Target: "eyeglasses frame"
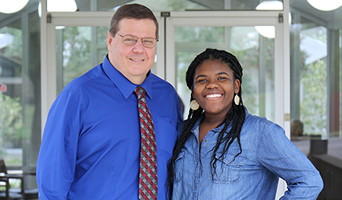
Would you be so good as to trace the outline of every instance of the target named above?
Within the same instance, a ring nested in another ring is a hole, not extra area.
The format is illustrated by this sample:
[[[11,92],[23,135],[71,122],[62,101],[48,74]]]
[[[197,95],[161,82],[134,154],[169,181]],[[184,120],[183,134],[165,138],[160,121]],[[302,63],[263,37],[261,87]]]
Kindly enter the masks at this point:
[[[141,41],[142,41],[142,45],[147,48],[154,48],[156,45],[159,40],[154,38],[145,37],[141,38],[137,37],[137,36],[126,34],[128,35],[122,35],[118,33],[115,34],[118,35],[122,38],[122,43],[128,46],[132,46],[136,44],[140,38]],[[134,38],[136,38],[136,42],[134,44],[130,45],[125,43],[124,41],[124,37],[127,37],[125,36],[130,36]],[[155,43],[155,45],[150,47],[149,46],[145,46],[144,41],[143,43],[144,39],[151,39],[155,41],[154,45]]]

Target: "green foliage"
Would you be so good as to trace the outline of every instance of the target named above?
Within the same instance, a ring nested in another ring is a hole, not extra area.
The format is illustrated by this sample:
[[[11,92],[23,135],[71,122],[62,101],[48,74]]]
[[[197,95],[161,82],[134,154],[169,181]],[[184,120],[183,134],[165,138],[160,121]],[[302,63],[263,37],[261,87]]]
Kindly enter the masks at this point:
[[[258,114],[258,85],[253,82],[254,79],[258,70],[258,48],[257,50],[255,46],[254,48],[238,51],[232,51],[232,52],[239,60],[243,68],[243,75],[241,88],[242,92],[242,100],[244,104],[248,109],[249,112],[254,114]]]
[[[3,148],[7,148],[7,145],[12,145],[16,147],[20,146],[21,141],[26,136],[24,136],[22,131],[21,130],[23,125],[22,118],[22,112],[21,114],[22,108],[20,103],[20,99],[19,97],[15,98],[12,98],[6,95],[2,94],[0,94],[0,109],[1,131],[3,144]]]
[[[68,84],[72,80],[77,77],[83,74],[87,71],[92,68],[91,55],[91,41],[86,38],[84,34],[82,34],[77,27],[66,27],[63,31],[63,35],[64,39],[63,43],[64,49],[63,53],[64,79],[64,86]],[[79,29],[85,31],[87,31],[83,29]],[[90,32],[90,27],[89,30]]]
[[[323,135],[323,138],[327,132],[326,128],[327,120],[327,96],[326,98],[327,90],[326,82],[327,80],[327,72],[324,60],[319,60],[306,66],[301,79],[301,83],[303,87],[303,92],[304,94],[300,104],[301,116],[302,121],[305,125],[304,130],[304,134],[315,135]]]
[[[22,31],[19,29],[8,27],[4,27],[0,29],[0,33],[9,34],[13,36],[13,40],[11,44],[7,46],[6,50],[4,53],[5,56],[8,57],[16,58],[20,60],[21,60],[22,54]]]

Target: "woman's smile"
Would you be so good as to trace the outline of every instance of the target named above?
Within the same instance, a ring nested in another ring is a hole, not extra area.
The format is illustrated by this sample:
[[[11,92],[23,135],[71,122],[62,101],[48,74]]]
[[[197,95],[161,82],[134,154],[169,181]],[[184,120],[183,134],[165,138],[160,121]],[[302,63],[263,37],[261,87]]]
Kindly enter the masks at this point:
[[[223,96],[221,95],[223,94],[210,94],[203,96],[210,99],[217,99]]]

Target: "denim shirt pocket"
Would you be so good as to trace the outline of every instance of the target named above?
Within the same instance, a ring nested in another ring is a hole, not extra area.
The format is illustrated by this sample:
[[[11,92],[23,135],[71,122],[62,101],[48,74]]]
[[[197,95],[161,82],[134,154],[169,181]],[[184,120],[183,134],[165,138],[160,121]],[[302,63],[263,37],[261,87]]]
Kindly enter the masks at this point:
[[[175,162],[175,169],[174,182],[178,182],[182,180],[183,176],[184,162],[184,160],[185,152],[181,151],[183,152],[180,152]]]
[[[227,154],[225,158],[224,159],[220,158],[219,159],[220,154],[215,156],[217,160],[216,167],[216,174],[214,174],[214,179],[212,180],[216,183],[226,184],[227,183],[231,183],[240,179],[240,174],[242,170],[243,165],[247,162],[247,159],[240,155],[236,156],[236,154]]]

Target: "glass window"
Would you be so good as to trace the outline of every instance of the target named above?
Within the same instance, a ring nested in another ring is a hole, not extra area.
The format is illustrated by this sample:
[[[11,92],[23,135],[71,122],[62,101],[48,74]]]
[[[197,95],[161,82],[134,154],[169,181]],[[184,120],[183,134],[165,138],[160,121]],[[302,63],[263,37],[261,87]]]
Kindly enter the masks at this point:
[[[327,130],[327,75],[327,65],[326,61],[327,55],[327,30],[325,27],[310,23],[304,25],[298,35],[300,43],[299,48],[299,54],[302,60],[297,69],[293,69],[299,79],[298,85],[299,87],[294,88],[298,94],[293,97],[294,105],[299,104],[298,112],[294,111],[293,116],[294,120],[301,120],[306,129],[303,128],[303,133],[294,134],[293,139],[298,136],[310,136],[321,135],[321,137],[325,138],[329,137]],[[321,83],[323,84],[316,84]]]
[[[97,61],[100,59],[92,58],[97,56],[101,49],[105,48],[105,44],[101,46],[102,48],[98,49],[96,45],[92,46],[92,29],[91,27],[64,27],[60,29],[56,29],[56,41],[57,47],[56,51],[57,80],[57,89],[59,94],[66,85],[71,81],[77,77],[83,74],[92,68],[95,62],[101,63],[103,60],[100,62]],[[96,36],[94,40],[94,43],[96,43]],[[93,63],[91,59],[96,59]]]
[[[342,157],[341,105],[341,88],[342,84],[341,67],[341,62],[342,20],[342,10],[341,3],[338,8],[327,11],[320,10],[328,6],[329,2],[324,2],[323,6],[309,4],[307,0],[290,0],[290,10],[293,17],[290,31],[291,83],[291,138],[293,142],[313,163],[320,172],[324,181],[325,187],[317,199],[338,199],[342,196],[341,187],[342,165],[336,163],[341,163]]]
[[[20,104],[23,97],[21,89],[23,79],[22,74],[23,66],[21,65],[22,61],[22,30],[9,26],[0,28],[0,43],[1,47],[0,60],[0,90],[1,126],[1,153],[7,165],[21,166],[23,161],[22,158],[22,141],[28,138],[23,131],[23,118],[22,111],[24,105]]]
[[[35,172],[35,168],[41,140],[41,120],[40,65],[40,21],[37,12],[28,12],[9,14],[5,16],[0,15],[0,159],[4,159],[6,165],[9,170],[22,170],[28,172]],[[25,180],[27,186],[35,185],[35,177]]]

